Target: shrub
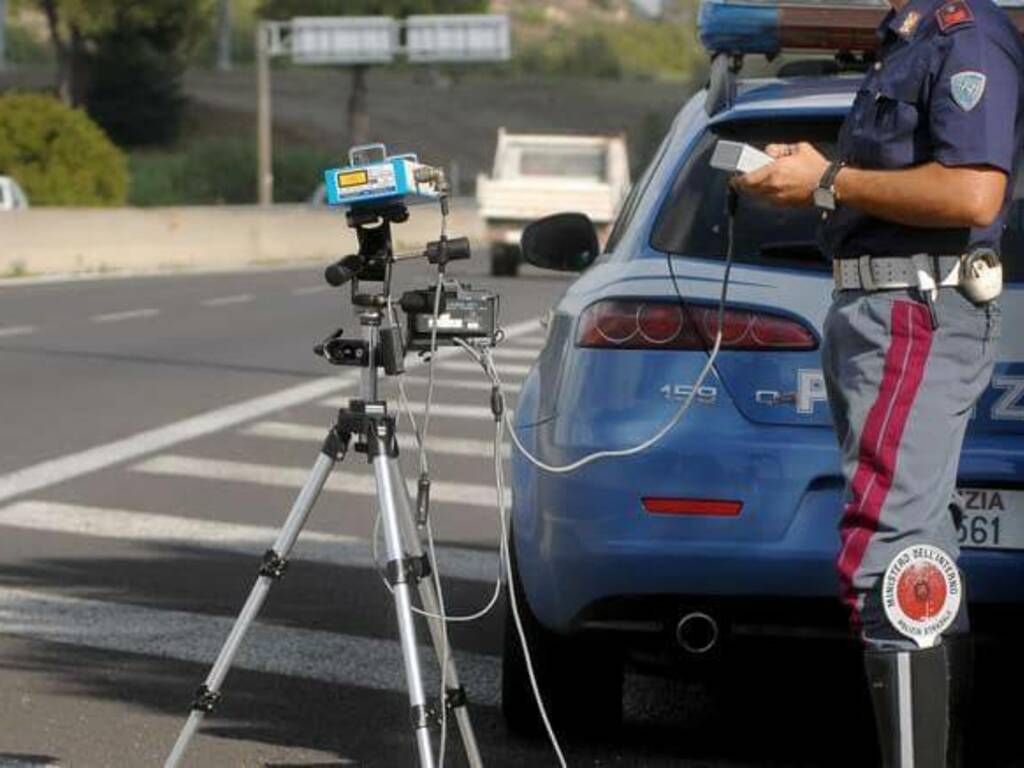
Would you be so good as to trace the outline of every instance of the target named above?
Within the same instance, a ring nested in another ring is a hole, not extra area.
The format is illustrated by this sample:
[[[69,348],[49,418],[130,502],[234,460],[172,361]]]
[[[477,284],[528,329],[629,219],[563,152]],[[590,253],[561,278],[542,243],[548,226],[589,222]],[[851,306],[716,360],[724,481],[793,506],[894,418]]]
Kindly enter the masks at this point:
[[[132,155],[132,204],[141,206],[217,204],[248,204],[256,202],[257,192],[256,147],[253,140],[217,139],[194,142],[175,152],[139,152]],[[278,202],[303,202],[309,199],[321,179],[322,170],[336,163],[337,157],[325,152],[304,147],[275,147],[274,162],[274,199]]]
[[[68,108],[52,97],[39,94],[11,93],[0,97],[0,173],[15,177],[25,190],[33,205],[122,205],[127,198],[128,178],[125,156],[83,111]]]

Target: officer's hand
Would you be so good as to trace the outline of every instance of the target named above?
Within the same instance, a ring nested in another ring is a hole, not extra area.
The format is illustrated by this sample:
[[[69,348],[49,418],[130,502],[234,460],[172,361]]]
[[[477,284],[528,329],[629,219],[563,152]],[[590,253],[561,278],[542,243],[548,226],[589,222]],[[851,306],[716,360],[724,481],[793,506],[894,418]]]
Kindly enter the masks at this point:
[[[780,207],[807,207],[813,205],[813,195],[830,162],[809,143],[801,143],[794,145],[769,145],[765,152],[777,161],[759,170],[739,177],[733,182],[741,191],[760,197]]]

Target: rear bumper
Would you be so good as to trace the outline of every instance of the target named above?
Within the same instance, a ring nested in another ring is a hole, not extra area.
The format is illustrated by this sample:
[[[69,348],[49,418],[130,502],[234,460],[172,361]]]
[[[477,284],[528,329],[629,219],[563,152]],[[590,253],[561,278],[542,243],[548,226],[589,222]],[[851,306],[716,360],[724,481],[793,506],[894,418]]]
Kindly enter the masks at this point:
[[[570,476],[553,476],[535,470],[517,454],[513,458],[514,522],[515,544],[524,590],[537,619],[555,631],[569,632],[582,628],[602,605],[640,603],[650,599],[682,596],[697,609],[702,603],[736,598],[837,605],[838,585],[834,563],[839,549],[838,527],[844,493],[834,435],[829,428],[788,429],[717,420],[713,432],[695,416],[673,439],[673,447],[658,447],[640,457],[598,463]],[[962,557],[973,603],[1024,604],[1024,553],[968,551]],[[736,500],[745,504],[739,518],[722,519],[655,516],[643,510],[644,496]],[[548,443],[540,455],[559,465],[592,450],[592,445],[568,451],[554,449],[554,425],[531,430],[532,444]],[[814,610],[822,615],[806,616],[808,625],[834,626],[836,614]],[[970,471],[975,461],[967,454],[962,469]]]

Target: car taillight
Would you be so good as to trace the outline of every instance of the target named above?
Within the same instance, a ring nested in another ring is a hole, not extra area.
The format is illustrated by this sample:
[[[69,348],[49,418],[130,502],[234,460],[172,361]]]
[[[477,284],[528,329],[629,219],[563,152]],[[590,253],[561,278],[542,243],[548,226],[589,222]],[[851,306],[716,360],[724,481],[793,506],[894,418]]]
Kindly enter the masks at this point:
[[[581,318],[577,346],[589,348],[665,350],[707,350],[713,346],[718,328],[719,318],[718,307],[674,302],[617,299],[598,302],[586,309]],[[730,350],[814,350],[817,346],[817,338],[808,328],[796,320],[769,313],[735,309],[725,309],[722,328],[723,336],[722,348]]]

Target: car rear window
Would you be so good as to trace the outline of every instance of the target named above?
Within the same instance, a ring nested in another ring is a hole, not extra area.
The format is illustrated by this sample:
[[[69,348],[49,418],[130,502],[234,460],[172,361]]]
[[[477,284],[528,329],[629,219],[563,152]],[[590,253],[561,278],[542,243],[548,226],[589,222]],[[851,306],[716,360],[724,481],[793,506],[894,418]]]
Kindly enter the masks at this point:
[[[828,156],[833,156],[841,120],[836,119],[811,121],[803,120],[727,124],[705,134],[678,177],[654,227],[652,246],[659,250],[695,258],[721,260],[725,256],[727,227],[726,204],[727,189],[725,175],[709,166],[711,155],[718,138],[743,141],[759,147],[778,142],[811,141]],[[780,209],[749,196],[741,196],[736,223],[736,262],[740,263],[808,271],[829,272],[832,266],[819,248],[818,237],[821,215],[817,209]],[[1024,178],[1024,174],[1017,187],[1003,243],[1005,269],[1010,282],[1024,282]]]
[[[523,176],[541,176],[603,179],[605,175],[605,153],[602,147],[575,147],[530,145],[520,148],[519,174]]]

